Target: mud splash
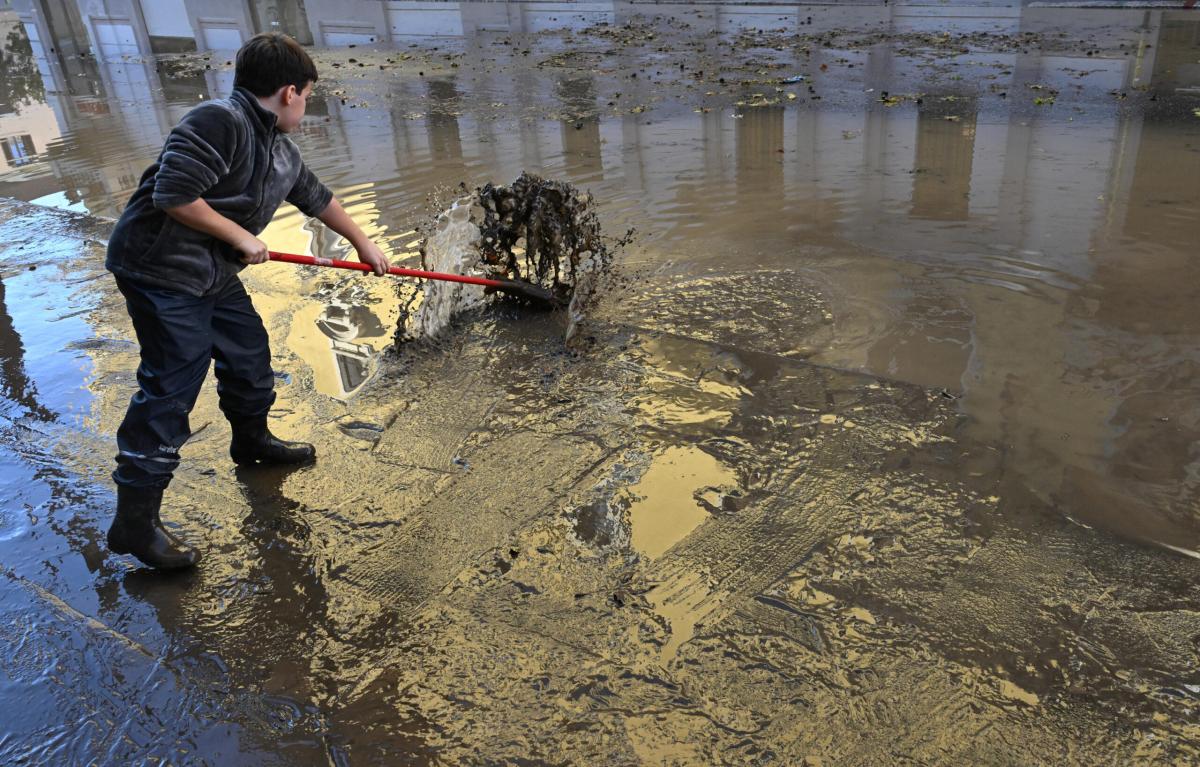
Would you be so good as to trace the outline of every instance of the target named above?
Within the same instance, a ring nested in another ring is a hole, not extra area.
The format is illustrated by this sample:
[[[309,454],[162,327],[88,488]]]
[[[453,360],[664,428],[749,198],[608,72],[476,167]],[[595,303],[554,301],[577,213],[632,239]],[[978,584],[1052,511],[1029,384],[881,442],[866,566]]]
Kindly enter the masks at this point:
[[[525,172],[510,186],[485,185],[479,192],[479,202],[483,211],[482,232],[482,259],[493,271],[493,275],[529,281],[551,290],[564,299],[571,298],[581,274],[607,266],[612,261],[604,243],[592,195],[578,190],[568,183],[547,180]]]
[[[509,186],[489,184],[453,202],[449,208],[438,215],[421,250],[423,268],[435,271],[525,281],[547,289],[568,307],[567,341],[573,340],[603,277],[611,268],[612,256],[602,232],[593,196],[565,182],[549,180],[525,172]],[[433,339],[443,332],[455,316],[481,306],[489,292],[481,287],[429,280],[408,305],[417,304],[415,311],[402,312],[396,335],[397,343],[420,339]],[[501,300],[521,301],[509,294],[492,293]],[[632,231],[616,243],[626,244]]]

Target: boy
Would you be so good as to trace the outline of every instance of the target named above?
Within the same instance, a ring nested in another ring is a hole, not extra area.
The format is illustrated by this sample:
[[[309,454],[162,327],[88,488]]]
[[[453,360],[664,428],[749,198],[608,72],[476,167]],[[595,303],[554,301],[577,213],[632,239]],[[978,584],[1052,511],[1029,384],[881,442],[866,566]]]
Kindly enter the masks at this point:
[[[230,98],[206,102],[191,110],[170,134],[157,161],[147,169],[111,236],[105,261],[126,301],[140,346],[139,385],[117,434],[117,513],[106,538],[111,551],[135,556],[148,566],[166,570],[195,566],[200,554],[163,528],[159,515],[162,496],[179,461],[178,451],[190,436],[189,417],[212,359],[215,363],[220,407],[232,426],[231,457],[239,464],[301,464],[316,458],[313,445],[278,440],[268,429],[267,416],[275,398],[267,333],[237,274],[246,265],[268,261],[268,247],[257,238],[284,199],[345,237],[378,276],[385,273],[390,263],[302,162],[297,148],[286,135],[299,125],[318,71],[301,45],[283,34],[261,34],[251,39],[237,53],[234,92]]]

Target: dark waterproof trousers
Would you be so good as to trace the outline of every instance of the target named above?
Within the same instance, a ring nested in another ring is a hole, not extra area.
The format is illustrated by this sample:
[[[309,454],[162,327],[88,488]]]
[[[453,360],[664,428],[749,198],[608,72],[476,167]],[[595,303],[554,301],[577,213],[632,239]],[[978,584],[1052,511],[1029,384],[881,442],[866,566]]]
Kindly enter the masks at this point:
[[[179,450],[191,435],[188,415],[194,406],[211,361],[215,361],[220,408],[233,425],[265,420],[275,398],[268,335],[238,276],[229,275],[208,294],[199,298],[185,293],[154,288],[119,278],[116,282],[126,301],[140,346],[141,362],[137,370],[138,392],[133,396],[117,435],[119,453],[113,477],[118,486],[166,488],[179,461]]]

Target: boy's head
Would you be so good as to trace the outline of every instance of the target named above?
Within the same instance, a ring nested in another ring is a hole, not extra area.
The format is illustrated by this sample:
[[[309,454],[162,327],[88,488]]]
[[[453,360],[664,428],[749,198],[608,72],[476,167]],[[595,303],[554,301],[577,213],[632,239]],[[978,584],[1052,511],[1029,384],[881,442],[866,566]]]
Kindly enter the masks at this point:
[[[281,33],[265,33],[254,36],[237,52],[234,85],[248,90],[280,117],[277,126],[285,132],[296,128],[304,114],[307,97],[311,91],[311,86],[318,78],[316,67],[308,53],[293,39]]]

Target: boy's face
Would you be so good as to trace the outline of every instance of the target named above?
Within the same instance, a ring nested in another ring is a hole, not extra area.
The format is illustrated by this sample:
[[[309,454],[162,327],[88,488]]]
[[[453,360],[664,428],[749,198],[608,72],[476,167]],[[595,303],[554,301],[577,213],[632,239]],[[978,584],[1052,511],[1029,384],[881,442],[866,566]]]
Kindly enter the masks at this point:
[[[308,82],[300,92],[294,86],[290,85],[283,89],[281,96],[281,111],[278,115],[277,128],[284,132],[292,132],[299,124],[306,113],[307,100],[312,91],[312,83]]]

